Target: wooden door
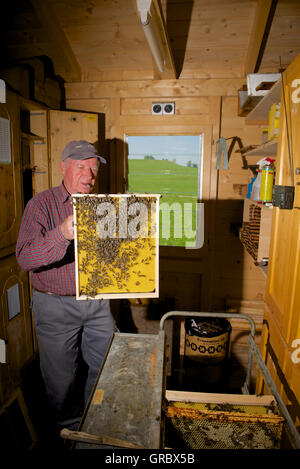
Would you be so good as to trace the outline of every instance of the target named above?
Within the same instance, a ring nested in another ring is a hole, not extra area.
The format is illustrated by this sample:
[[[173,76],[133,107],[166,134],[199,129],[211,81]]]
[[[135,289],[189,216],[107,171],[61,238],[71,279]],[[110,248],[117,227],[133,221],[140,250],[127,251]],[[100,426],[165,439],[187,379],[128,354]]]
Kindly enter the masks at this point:
[[[265,330],[264,353],[267,364],[277,387],[287,404],[291,406],[291,413],[299,425],[300,419],[299,405],[300,401],[300,355],[299,351],[300,339],[300,201],[300,178],[300,98],[300,54],[283,74],[283,88],[281,100],[281,118],[276,167],[276,184],[290,186],[295,185],[295,196],[293,209],[282,209],[275,207],[273,212],[270,254],[266,293]]]
[[[49,141],[50,179],[50,183],[51,187],[60,185],[62,180],[61,176],[59,163],[61,160],[62,151],[67,143],[73,140],[86,140],[95,145],[96,148],[99,148],[98,115],[96,114],[71,111],[60,111],[50,110],[48,118],[49,132]]]
[[[0,136],[1,140],[0,153],[0,249],[0,258],[14,252],[16,242],[20,223],[22,215],[22,197],[21,193],[22,189],[21,181],[20,160],[20,142],[19,119],[19,108],[17,96],[7,91],[7,102],[0,105]]]

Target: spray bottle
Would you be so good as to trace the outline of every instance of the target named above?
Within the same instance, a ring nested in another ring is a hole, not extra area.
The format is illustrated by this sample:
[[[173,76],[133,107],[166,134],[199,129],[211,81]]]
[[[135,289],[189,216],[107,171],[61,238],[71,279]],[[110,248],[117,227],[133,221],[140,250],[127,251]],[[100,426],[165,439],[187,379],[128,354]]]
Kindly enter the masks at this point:
[[[262,167],[264,166],[266,158],[263,158],[257,162],[257,164],[259,167],[257,176],[253,184],[252,189],[251,199],[255,201],[260,201],[260,193],[261,183],[262,171]]]
[[[272,201],[272,194],[274,179],[275,172],[275,168],[273,164],[275,160],[268,158],[267,157],[261,171],[261,179],[260,196],[260,200],[265,203],[267,202],[267,203]]]

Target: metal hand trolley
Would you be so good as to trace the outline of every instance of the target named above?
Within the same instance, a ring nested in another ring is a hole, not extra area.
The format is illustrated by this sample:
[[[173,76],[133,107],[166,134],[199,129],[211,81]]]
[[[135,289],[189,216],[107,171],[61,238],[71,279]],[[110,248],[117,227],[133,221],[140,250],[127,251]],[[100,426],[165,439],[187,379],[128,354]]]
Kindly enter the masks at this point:
[[[245,380],[241,390],[243,396],[248,396],[259,401],[260,396],[250,395],[249,387],[252,363],[254,358],[264,381],[277,404],[277,413],[272,417],[268,414],[264,416],[257,414],[249,415],[246,410],[245,415],[240,414],[240,398],[237,413],[235,405],[232,412],[220,412],[211,408],[220,409],[220,406],[214,407],[211,402],[203,407],[203,399],[202,402],[202,410],[197,409],[196,403],[190,402],[194,399],[187,398],[191,405],[188,409],[186,401],[182,407],[178,402],[174,404],[171,400],[179,398],[180,400],[180,395],[186,396],[187,393],[181,392],[166,392],[167,401],[169,398],[167,412],[177,427],[176,431],[182,431],[183,424],[179,421],[185,418],[185,423],[189,429],[186,433],[190,439],[191,444],[197,444],[197,430],[192,437],[190,435],[194,426],[199,431],[203,427],[206,432],[206,441],[210,440],[213,441],[212,434],[220,441],[220,432],[223,431],[233,439],[234,431],[239,434],[237,441],[242,439],[243,432],[246,433],[251,421],[252,429],[252,438],[254,432],[258,432],[257,438],[261,440],[261,430],[265,424],[267,427],[266,434],[270,433],[270,428],[277,427],[281,436],[282,428],[284,427],[292,449],[300,449],[300,436],[267,368],[255,343],[255,324],[251,317],[244,314],[232,313],[194,312],[174,311],[170,311],[161,318],[159,327],[161,331],[164,330],[165,321],[171,317],[210,318],[223,318],[230,319],[235,318],[247,321],[250,325],[248,359],[248,365]],[[210,401],[209,394],[203,392],[204,400]],[[226,439],[217,448],[222,448],[222,444],[226,446]],[[190,393],[196,397],[202,393]],[[281,443],[277,440],[277,449]],[[201,437],[198,444],[202,445]],[[272,419],[268,421],[268,416]],[[257,422],[254,426],[252,422]],[[230,423],[231,428],[227,427]],[[210,433],[208,437],[208,429]]]
[[[170,311],[161,318],[158,334],[114,333],[77,432],[63,428],[61,435],[64,439],[72,440],[72,449],[98,449],[107,448],[148,449],[186,448],[195,449],[281,449],[283,428],[289,441],[289,446],[295,449],[300,449],[300,437],[288,411],[263,361],[254,341],[255,325],[251,318],[243,314],[198,312]],[[164,329],[166,319],[177,317],[234,318],[246,320],[250,324],[248,363],[246,375],[241,394],[219,394],[203,392],[195,392],[166,389],[166,333]],[[270,395],[250,395],[249,386],[253,356],[255,358],[263,378],[270,391]]]

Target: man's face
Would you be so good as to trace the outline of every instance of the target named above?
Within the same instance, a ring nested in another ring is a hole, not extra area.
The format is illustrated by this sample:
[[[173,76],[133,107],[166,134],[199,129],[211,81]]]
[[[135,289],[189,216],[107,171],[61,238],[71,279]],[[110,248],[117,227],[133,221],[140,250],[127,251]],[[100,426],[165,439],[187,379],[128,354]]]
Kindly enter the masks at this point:
[[[98,158],[90,158],[83,160],[74,160],[69,158],[66,160],[61,162],[61,171],[63,176],[64,182],[65,187],[70,194],[81,193],[86,194],[91,193],[96,180],[97,175],[99,167],[99,162]]]

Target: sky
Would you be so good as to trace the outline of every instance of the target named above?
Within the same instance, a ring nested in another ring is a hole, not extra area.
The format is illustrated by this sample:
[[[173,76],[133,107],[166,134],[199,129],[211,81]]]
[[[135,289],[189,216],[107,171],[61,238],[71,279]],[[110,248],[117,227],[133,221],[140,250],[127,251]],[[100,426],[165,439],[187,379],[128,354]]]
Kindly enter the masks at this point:
[[[176,163],[185,167],[188,161],[192,161],[192,163],[198,164],[200,155],[200,136],[193,135],[191,136],[128,136],[129,154],[129,159],[143,159],[145,155],[151,155],[156,159],[166,158],[170,161],[176,159]]]

